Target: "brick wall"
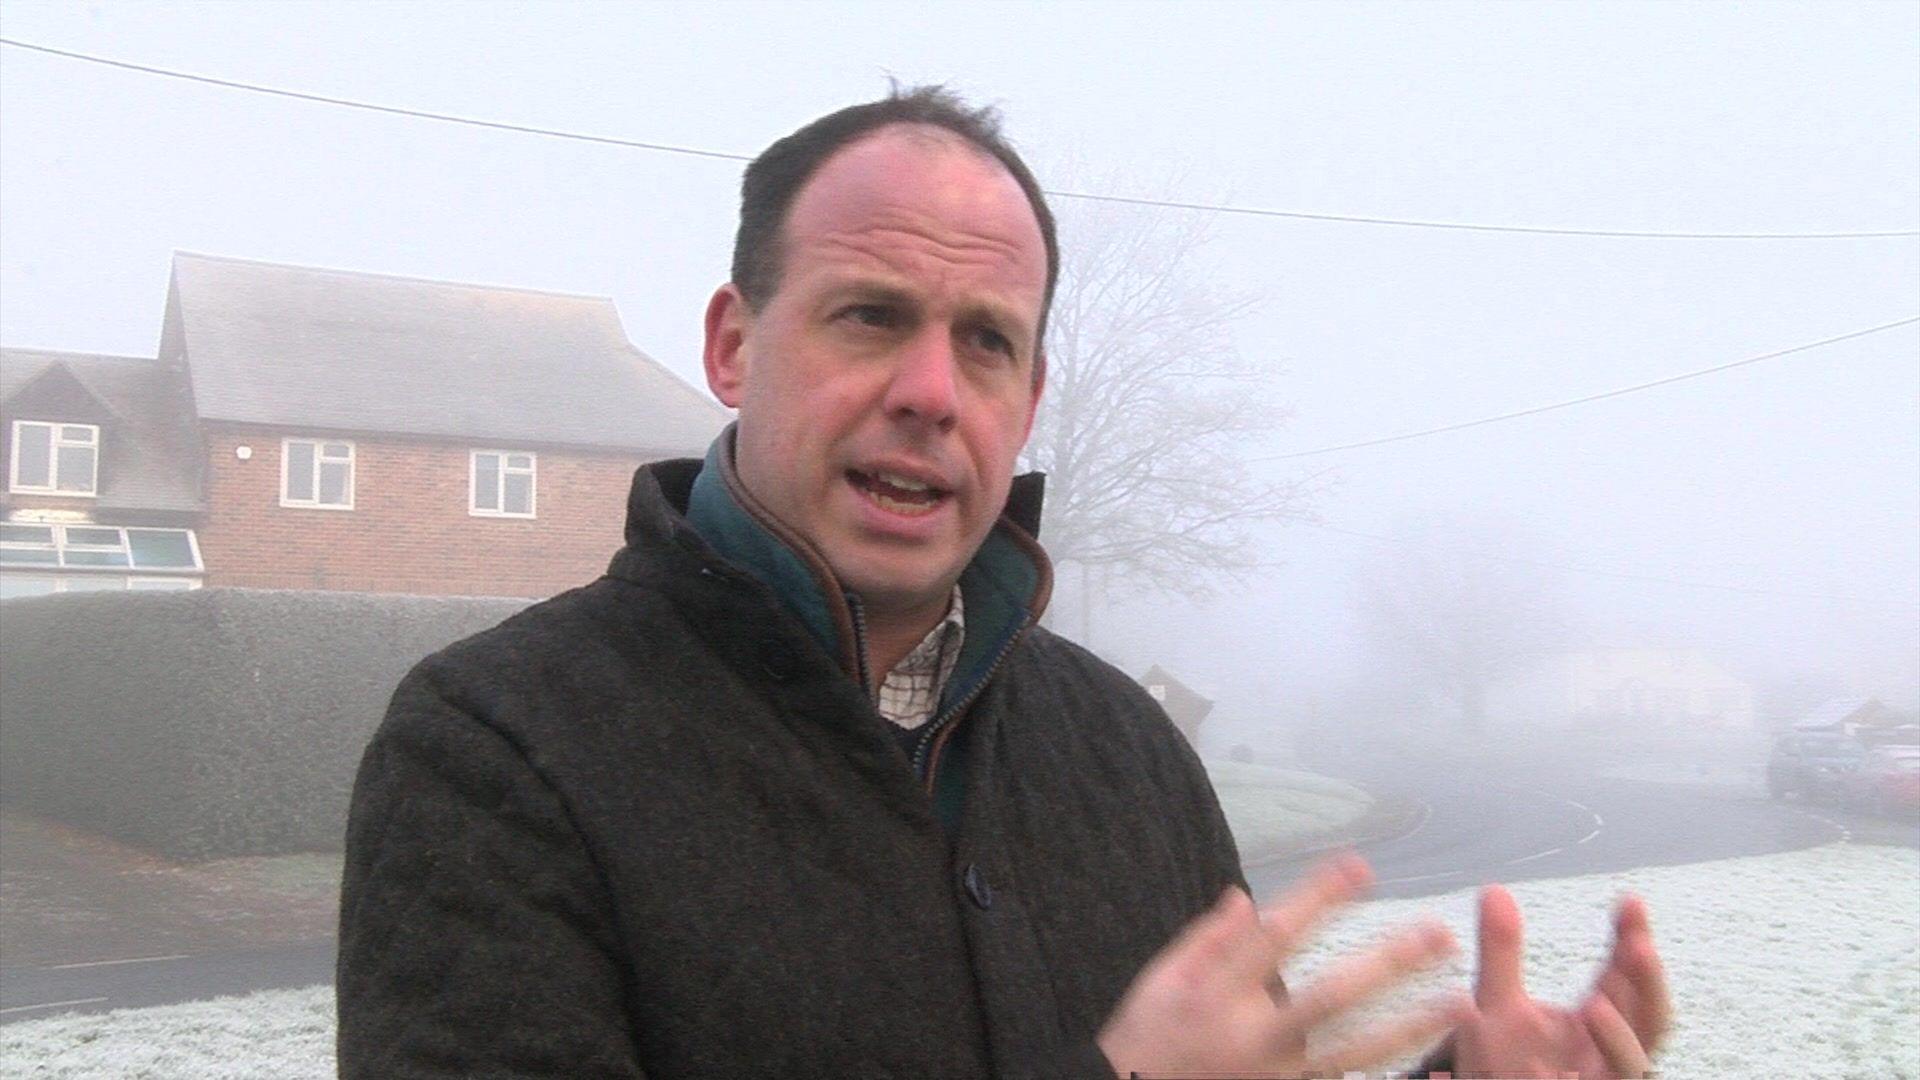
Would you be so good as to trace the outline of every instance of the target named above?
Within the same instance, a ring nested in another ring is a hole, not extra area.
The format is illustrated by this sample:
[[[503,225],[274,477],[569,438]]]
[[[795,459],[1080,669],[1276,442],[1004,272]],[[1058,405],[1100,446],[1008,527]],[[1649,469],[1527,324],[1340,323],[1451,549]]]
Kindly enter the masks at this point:
[[[469,514],[469,454],[472,449],[520,449],[358,436],[347,440],[355,444],[353,510],[281,507],[281,438],[317,435],[207,424],[209,513],[198,535],[210,585],[434,594],[545,597],[599,577],[621,542],[626,495],[640,456],[600,455],[574,451],[537,450],[537,519],[480,517]],[[237,447],[252,447],[250,460],[238,460]]]

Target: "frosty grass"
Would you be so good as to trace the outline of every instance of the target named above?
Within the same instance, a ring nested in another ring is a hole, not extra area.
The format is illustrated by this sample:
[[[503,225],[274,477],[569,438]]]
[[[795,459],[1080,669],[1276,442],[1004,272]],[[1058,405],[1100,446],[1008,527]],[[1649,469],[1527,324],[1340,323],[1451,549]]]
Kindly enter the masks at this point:
[[[1665,1078],[1788,1075],[1873,1078],[1920,1077],[1920,851],[1842,843],[1799,852],[1524,883],[1513,887],[1527,921],[1527,978],[1530,991],[1548,1000],[1571,1001],[1583,994],[1607,947],[1609,907],[1619,891],[1632,890],[1647,898],[1677,1006],[1675,1028],[1656,1064]],[[23,1078],[318,1078],[334,1076],[332,990],[319,986],[171,1006],[39,1019],[0,1026],[0,1074]],[[1401,995],[1401,1002],[1451,986],[1464,987],[1471,974],[1474,893],[1466,890],[1434,897],[1364,903],[1325,931],[1288,967],[1290,981],[1301,986],[1330,959],[1417,915],[1433,913],[1451,925],[1463,946],[1462,957]]]

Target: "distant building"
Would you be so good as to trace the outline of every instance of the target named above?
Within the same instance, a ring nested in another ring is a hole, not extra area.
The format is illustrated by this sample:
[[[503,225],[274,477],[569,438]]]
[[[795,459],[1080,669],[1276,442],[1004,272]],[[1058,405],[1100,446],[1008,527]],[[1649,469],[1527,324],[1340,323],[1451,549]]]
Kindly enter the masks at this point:
[[[1488,717],[1507,726],[1524,727],[1625,724],[1666,730],[1749,728],[1754,722],[1754,694],[1750,685],[1722,669],[1703,652],[1691,649],[1605,648],[1564,653],[1496,683],[1488,692]]]
[[[1805,732],[1812,731],[1832,732],[1856,738],[1867,744],[1893,743],[1908,744],[1920,743],[1920,726],[1913,716],[1901,713],[1872,698],[1845,698],[1831,700],[1792,722],[1790,726],[1795,731]]]
[[[1199,747],[1199,727],[1212,710],[1214,703],[1195,692],[1156,664],[1140,677],[1139,681],[1149,694],[1162,706],[1192,746]]]
[[[290,266],[177,253],[156,359],[111,357],[21,349],[0,349],[0,412],[7,484],[0,498],[0,596],[102,588],[236,586],[538,597],[597,577],[620,542],[625,496],[634,468],[650,459],[701,454],[729,417],[725,410],[631,345],[610,299]]]

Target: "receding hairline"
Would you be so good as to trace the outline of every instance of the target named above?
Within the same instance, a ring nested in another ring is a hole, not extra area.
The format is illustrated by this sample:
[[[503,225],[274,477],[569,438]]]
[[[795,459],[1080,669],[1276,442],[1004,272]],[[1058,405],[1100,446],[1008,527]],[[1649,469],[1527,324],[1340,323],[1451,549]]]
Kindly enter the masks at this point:
[[[943,150],[965,150],[974,161],[988,166],[1009,184],[1017,196],[1044,250],[1045,230],[1018,176],[993,152],[961,134],[935,124],[919,121],[903,120],[891,122],[863,133],[840,146],[819,162],[807,179],[797,188],[779,220],[775,236],[776,243],[785,244],[796,208],[818,185],[822,176],[848,153],[892,135],[902,136],[921,146]]]

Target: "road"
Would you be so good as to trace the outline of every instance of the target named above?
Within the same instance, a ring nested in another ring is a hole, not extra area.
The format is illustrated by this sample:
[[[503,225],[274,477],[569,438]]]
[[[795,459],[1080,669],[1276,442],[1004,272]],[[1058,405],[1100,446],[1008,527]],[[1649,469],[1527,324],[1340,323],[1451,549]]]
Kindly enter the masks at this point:
[[[1579,766],[1486,769],[1349,763],[1322,765],[1322,771],[1346,775],[1371,788],[1411,796],[1421,805],[1412,826],[1400,835],[1361,846],[1377,875],[1376,897],[1413,897],[1450,891],[1488,881],[1519,881],[1771,853],[1844,840],[1920,847],[1920,821],[1881,820],[1826,807],[1769,801],[1755,783],[1674,783],[1596,774]],[[183,1002],[262,989],[302,987],[331,982],[334,944],[329,938],[280,947],[205,955],[138,957],[113,962],[43,967],[0,967],[0,1024],[71,1011],[89,1012]],[[1298,877],[1308,860],[1295,858],[1248,870],[1256,896],[1270,897]]]
[[[1379,790],[1415,797],[1422,804],[1409,831],[1358,848],[1376,871],[1375,896],[1404,898],[1442,893],[1486,882],[1524,881],[1788,851],[1841,840],[1920,847],[1920,820],[1881,819],[1823,805],[1768,800],[1758,783],[1717,777],[1694,782],[1675,769],[1676,779],[1660,781],[1633,778],[1631,770],[1600,774],[1582,765],[1546,761],[1523,768],[1425,767],[1412,764],[1328,763],[1317,768]],[[1303,857],[1249,869],[1249,885],[1263,899],[1283,890],[1312,861]]]
[[[177,1003],[262,990],[308,986],[332,982],[335,945],[330,938],[277,947],[228,951],[201,955],[165,955],[42,967],[0,968],[0,1024],[34,1019],[66,1012],[93,1012]]]

